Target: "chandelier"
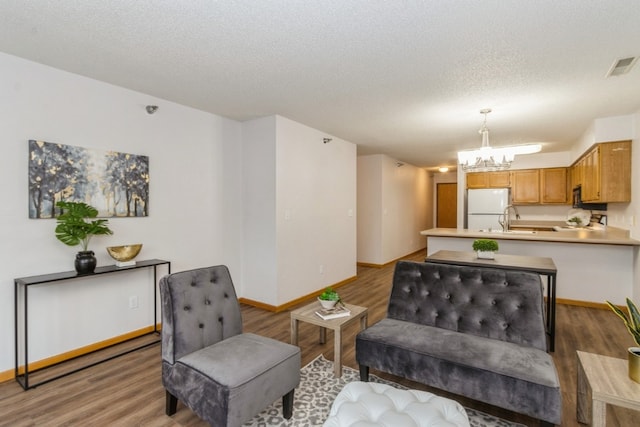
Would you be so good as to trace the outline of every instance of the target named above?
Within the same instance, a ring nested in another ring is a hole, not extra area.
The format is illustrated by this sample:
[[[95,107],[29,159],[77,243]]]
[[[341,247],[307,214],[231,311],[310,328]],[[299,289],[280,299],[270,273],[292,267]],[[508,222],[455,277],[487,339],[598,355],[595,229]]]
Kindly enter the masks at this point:
[[[490,147],[489,142],[489,130],[487,127],[487,116],[492,110],[487,108],[479,111],[484,115],[484,120],[479,132],[482,136],[482,144],[480,149],[472,150],[458,151],[458,157],[459,163],[463,171],[467,172],[494,171],[506,170],[510,168],[516,154],[529,154],[538,152],[542,149],[540,144],[532,144],[494,148]]]

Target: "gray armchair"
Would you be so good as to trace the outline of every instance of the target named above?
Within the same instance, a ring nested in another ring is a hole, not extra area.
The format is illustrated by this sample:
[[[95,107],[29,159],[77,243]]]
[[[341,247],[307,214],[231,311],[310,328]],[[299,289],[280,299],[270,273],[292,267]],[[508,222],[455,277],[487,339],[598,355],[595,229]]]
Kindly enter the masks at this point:
[[[178,399],[201,418],[213,426],[239,426],[279,398],[283,399],[283,416],[288,419],[292,416],[294,390],[300,380],[300,351],[298,347],[268,338],[248,333],[242,333],[242,322],[240,308],[227,266],[217,266],[176,273],[163,277],[160,282],[162,309],[162,381],[166,391],[166,415],[175,415]]]

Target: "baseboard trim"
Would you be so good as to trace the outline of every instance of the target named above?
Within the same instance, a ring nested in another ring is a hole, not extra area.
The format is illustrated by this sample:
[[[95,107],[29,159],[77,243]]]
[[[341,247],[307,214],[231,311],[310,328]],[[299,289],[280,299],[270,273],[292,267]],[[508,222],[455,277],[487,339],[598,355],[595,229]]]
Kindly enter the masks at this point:
[[[263,309],[269,311],[277,313],[288,309],[308,300],[315,298],[321,294],[326,287],[321,289],[300,297],[294,300],[276,306],[253,300],[246,298],[239,298],[240,303]],[[356,280],[358,276],[354,276],[328,286],[336,289],[341,287]]]
[[[148,334],[154,331],[153,325],[133,331],[85,346],[63,353],[40,360],[29,363],[29,372],[34,371],[76,358],[93,352],[104,349]],[[15,369],[0,372],[0,382],[3,382],[15,379]],[[24,365],[18,367],[18,371],[21,375],[24,371]],[[161,330],[161,323],[156,326],[158,331]]]
[[[384,264],[378,264],[362,262],[357,262],[357,265],[363,267],[379,268],[383,268],[391,264],[393,264],[400,260],[416,255],[423,251],[426,251],[426,247],[416,251],[398,258],[388,262]]]
[[[568,305],[600,309],[611,310],[606,303],[600,303],[585,301],[574,300],[559,298],[557,298],[556,301],[557,304],[561,304]],[[624,306],[617,306],[623,309],[627,308]]]

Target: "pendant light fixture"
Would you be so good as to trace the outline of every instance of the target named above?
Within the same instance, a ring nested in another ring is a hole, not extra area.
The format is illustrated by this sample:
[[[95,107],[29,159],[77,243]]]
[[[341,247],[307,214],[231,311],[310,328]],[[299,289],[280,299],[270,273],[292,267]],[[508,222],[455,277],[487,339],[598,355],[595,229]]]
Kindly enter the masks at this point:
[[[484,120],[479,132],[482,138],[482,144],[480,149],[474,150],[458,151],[458,158],[461,168],[466,172],[498,171],[502,170],[506,170],[510,168],[516,154],[529,154],[538,152],[542,149],[540,144],[530,144],[497,148],[492,148],[489,144],[489,130],[487,126],[487,116],[492,110],[488,108],[480,110],[480,113],[484,115]]]

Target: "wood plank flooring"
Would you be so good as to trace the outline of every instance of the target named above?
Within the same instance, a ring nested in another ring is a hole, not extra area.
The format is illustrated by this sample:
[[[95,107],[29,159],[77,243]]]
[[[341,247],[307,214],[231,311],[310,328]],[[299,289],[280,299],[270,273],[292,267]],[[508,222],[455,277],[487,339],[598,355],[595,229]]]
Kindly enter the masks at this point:
[[[0,426],[22,427],[33,426],[203,426],[207,425],[179,403],[177,415],[170,417],[164,416],[164,390],[161,384],[160,345],[154,345],[24,392],[14,380],[0,384]],[[576,419],[576,349],[621,358],[626,358],[626,348],[634,344],[619,319],[608,310],[562,305],[558,304],[556,350],[553,355],[560,378],[563,397],[563,426],[578,426]],[[369,307],[369,325],[384,317],[393,273],[393,264],[382,268],[358,267],[358,279],[340,288],[340,294],[348,303]],[[245,331],[257,333],[286,342],[290,341],[290,325],[289,312],[273,313],[243,304],[242,308]],[[299,332],[303,366],[322,352],[329,361],[333,359],[333,332],[328,332],[326,344],[319,344],[317,327],[301,322]],[[417,389],[426,390],[458,400],[464,405],[507,419],[529,425],[538,425],[536,421],[527,417],[442,392],[402,379],[372,371],[374,373]],[[623,427],[637,425],[640,413],[608,406],[607,425]],[[344,332],[343,364],[356,368],[354,341],[359,326],[353,325]],[[407,258],[420,261],[424,259],[424,251]]]

